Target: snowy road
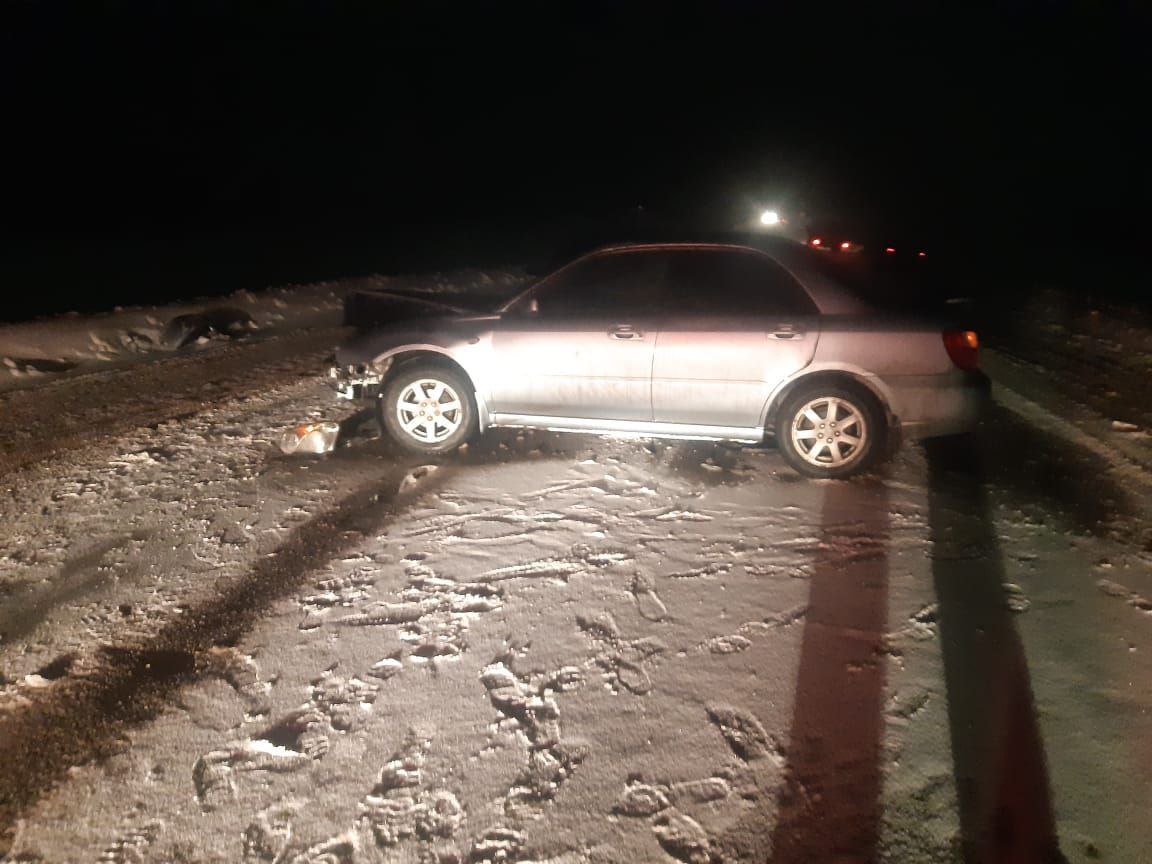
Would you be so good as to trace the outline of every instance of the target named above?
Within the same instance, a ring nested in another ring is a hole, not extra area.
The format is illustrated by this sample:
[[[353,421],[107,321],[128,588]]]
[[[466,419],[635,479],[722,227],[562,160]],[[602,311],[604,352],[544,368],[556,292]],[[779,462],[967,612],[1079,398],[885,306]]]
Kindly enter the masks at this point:
[[[207,352],[53,381],[43,386],[0,394],[0,414],[4,419],[4,446],[0,454],[0,471],[10,471],[106,440],[110,435],[156,424],[193,417],[214,401],[260,394],[281,384],[285,378],[313,377],[342,331],[331,328],[215,347]]]
[[[997,407],[972,450],[908,447],[876,477],[834,484],[800,480],[770,448],[612,440],[552,434],[498,434],[434,466],[399,457],[344,410],[349,444],[327,458],[285,457],[272,447],[281,428],[311,415],[342,416],[316,371],[335,334],[312,332],[66,380],[6,395],[0,546],[0,827],[12,860],[57,862],[862,861],[1043,860],[1055,840],[1067,861],[1152,860],[1146,817],[1152,797],[1142,775],[1152,737],[1152,563],[1140,493],[1123,473],[1005,407]]]

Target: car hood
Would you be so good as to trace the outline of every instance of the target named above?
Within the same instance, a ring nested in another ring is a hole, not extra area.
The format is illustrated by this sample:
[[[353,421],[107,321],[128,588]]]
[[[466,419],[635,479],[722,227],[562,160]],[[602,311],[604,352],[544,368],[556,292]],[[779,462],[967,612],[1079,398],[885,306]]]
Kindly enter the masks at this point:
[[[363,331],[405,320],[418,319],[483,315],[491,312],[495,302],[484,298],[453,298],[451,302],[445,299],[435,298],[419,292],[399,290],[363,290],[350,293],[345,299],[343,324]]]
[[[464,345],[475,344],[500,316],[468,314],[465,310],[445,304],[434,304],[417,307],[401,306],[393,309],[394,314],[386,323],[360,328],[358,333],[335,351],[337,364],[343,366],[370,363],[381,355],[400,347],[409,346],[450,351]],[[441,306],[440,312],[433,305]]]

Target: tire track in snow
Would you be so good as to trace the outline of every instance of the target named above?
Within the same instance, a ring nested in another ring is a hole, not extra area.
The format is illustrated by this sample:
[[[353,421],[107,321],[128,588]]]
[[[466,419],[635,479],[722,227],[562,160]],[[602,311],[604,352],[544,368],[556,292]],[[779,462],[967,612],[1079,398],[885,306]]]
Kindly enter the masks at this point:
[[[401,493],[401,482],[413,466],[409,462],[394,465],[382,479],[362,486],[327,511],[300,525],[276,551],[261,558],[247,574],[221,590],[213,599],[187,609],[141,643],[103,648],[101,666],[83,678],[62,677],[50,690],[0,720],[0,846],[0,856],[8,851],[20,815],[64,779],[71,767],[110,756],[123,748],[123,739],[131,728],[151,720],[166,707],[175,690],[212,671],[212,649],[236,644],[275,600],[289,596],[340,552],[360,542],[365,534],[379,531],[404,510],[452,475],[448,467],[426,475],[416,488]]]
[[[61,567],[58,583],[49,585],[38,594],[25,597],[21,591],[6,593],[4,607],[0,609],[0,644],[8,643],[31,634],[55,607],[82,596],[108,578],[95,568],[110,551],[126,547],[130,542],[146,539],[149,532],[139,529],[101,539],[85,552],[72,558]]]
[[[194,416],[207,406],[259,391],[286,375],[316,375],[324,356],[339,339],[340,329],[329,329],[247,343],[208,354],[185,355],[115,371],[103,371],[46,383],[40,387],[0,394],[0,413],[4,418],[4,436],[0,443],[0,477],[66,452],[83,449],[99,441],[136,428]]]

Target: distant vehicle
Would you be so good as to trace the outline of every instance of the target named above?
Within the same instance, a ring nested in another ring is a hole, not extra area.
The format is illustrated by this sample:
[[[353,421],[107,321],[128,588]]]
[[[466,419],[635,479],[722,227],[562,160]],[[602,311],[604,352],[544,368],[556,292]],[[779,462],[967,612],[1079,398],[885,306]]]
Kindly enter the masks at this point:
[[[865,239],[860,231],[853,232],[840,228],[829,228],[828,230],[818,231],[809,230],[806,245],[817,252],[855,255],[866,253],[875,256],[910,258],[921,260],[927,257],[927,251],[920,245],[909,244],[903,241],[896,243],[890,238],[886,241],[878,241],[871,238]]]
[[[773,433],[784,458],[798,471],[811,477],[842,477],[861,471],[887,455],[901,436],[926,437],[964,432],[974,424],[987,393],[987,380],[977,369],[977,335],[883,317],[822,275],[817,255],[798,243],[781,241],[771,249],[712,243],[634,244],[601,248],[559,269],[487,315],[380,294],[376,299],[399,312],[393,322],[371,326],[338,350],[330,376],[342,397],[373,402],[381,426],[402,448],[419,453],[444,453],[490,427],[521,427],[580,432],[757,443]]]
[[[813,249],[819,252],[825,252],[857,254],[864,250],[864,245],[857,241],[849,239],[842,239],[837,235],[829,236],[823,234],[810,236],[807,244]]]

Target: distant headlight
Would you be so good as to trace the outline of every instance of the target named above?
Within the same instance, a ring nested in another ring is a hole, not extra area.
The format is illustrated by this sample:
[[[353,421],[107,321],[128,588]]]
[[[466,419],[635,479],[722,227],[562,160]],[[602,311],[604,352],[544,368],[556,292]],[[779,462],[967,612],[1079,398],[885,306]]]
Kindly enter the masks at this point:
[[[760,224],[767,226],[772,226],[780,224],[781,220],[779,213],[774,210],[764,210],[760,216]]]

